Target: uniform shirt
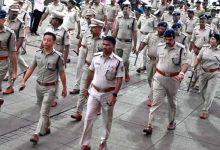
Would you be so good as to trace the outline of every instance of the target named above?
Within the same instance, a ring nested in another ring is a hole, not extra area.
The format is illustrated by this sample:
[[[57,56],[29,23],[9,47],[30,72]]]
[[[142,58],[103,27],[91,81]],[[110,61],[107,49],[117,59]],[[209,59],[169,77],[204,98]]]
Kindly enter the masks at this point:
[[[192,35],[191,42],[194,42],[195,44],[198,48],[202,48],[203,43],[204,44],[207,44],[209,41],[209,34],[213,32],[212,31],[210,27],[208,26],[205,27],[205,29],[200,29],[200,27],[198,26],[194,28]]]
[[[218,17],[213,17],[212,19],[212,23],[216,25],[218,28],[220,23],[220,18]]]
[[[219,46],[216,48],[215,49],[210,46],[210,44],[207,44],[203,46],[199,53],[197,57],[201,62],[202,63],[200,63],[203,70],[208,72],[211,69],[219,68],[220,60],[220,48]]]
[[[175,35],[175,41],[179,43],[180,43],[185,46],[186,50],[188,47],[188,43],[187,42],[188,40],[187,35],[182,32],[180,32],[179,35]]]
[[[110,5],[106,5],[107,17],[108,21],[111,22],[114,20],[120,10],[120,9],[119,5],[116,4],[113,6],[109,4]]]
[[[0,31],[0,55],[3,56],[9,56],[9,52],[16,51],[16,37],[14,31],[9,28],[5,26],[4,27],[2,31]]]
[[[107,58],[106,59],[103,55],[103,52],[100,52],[95,54],[91,64],[89,68],[92,71],[94,71],[94,77],[92,83],[93,84],[101,89],[105,89],[111,87],[115,87],[115,78],[113,77],[124,77],[125,72],[124,69],[124,65],[122,60],[120,57],[113,53]]]
[[[156,17],[154,15],[150,14],[150,16],[146,16],[144,13],[143,15],[141,15],[137,23],[138,26],[141,26],[140,31],[143,32],[148,33],[153,32],[155,28],[156,28],[158,23]]]
[[[207,26],[209,26],[214,33],[219,33],[217,26],[215,24],[211,23],[212,24],[207,24]]]
[[[11,20],[7,19],[5,23],[6,26],[10,28],[15,32],[16,38],[16,39],[25,37],[24,27],[24,23],[18,18],[14,19],[16,20]]]
[[[155,57],[157,57],[158,61],[157,65],[156,66],[158,69],[164,72],[169,73],[180,72],[181,68],[181,65],[189,63],[188,62],[187,57],[187,53],[185,48],[182,44],[175,42],[175,44],[172,48],[168,48],[166,45],[166,43],[162,43],[158,44],[156,51],[157,52]],[[180,51],[182,48],[182,53],[180,58]],[[181,63],[178,65],[177,65],[180,61],[181,58]]]
[[[84,36],[82,39],[81,46],[86,49],[87,53],[86,58],[87,63],[91,63],[92,61],[92,60],[94,53],[98,52],[102,50],[102,39],[101,35],[96,39],[94,39],[92,34],[91,34],[87,36]]]
[[[160,4],[162,3],[157,3],[157,4],[156,8],[159,9],[162,14],[165,12],[163,11],[166,11],[169,5],[168,3],[165,5]]]
[[[62,27],[61,26],[56,29],[52,26],[49,26],[46,30],[45,32],[51,32],[55,34],[56,34],[56,41],[55,50],[59,51],[59,52],[63,53],[63,49],[64,47],[62,46],[66,45],[70,45],[69,35],[68,31],[67,31]]]
[[[162,16],[161,19],[162,20],[166,22],[167,22],[168,26],[171,27],[172,25],[173,19],[173,15],[168,13],[169,12],[165,11]]]
[[[95,19],[97,19],[103,21],[104,21],[104,16],[107,16],[107,13],[105,5],[103,3],[99,3],[98,5],[93,4],[91,7],[91,9],[94,9],[95,13]]]
[[[68,30],[72,29],[73,31],[75,28],[75,23],[79,21],[80,21],[80,19],[79,14],[77,10],[73,8],[71,11],[68,11],[67,15],[64,17],[62,27],[63,27]]]
[[[22,8],[24,10],[28,12],[29,13],[33,12],[32,11],[32,3],[28,0],[26,0],[23,5]],[[34,1],[35,1],[36,0],[34,0]]]
[[[49,13],[49,14],[51,18],[53,17],[52,13],[53,11],[57,11],[65,13],[67,13],[67,7],[63,4],[59,2],[60,3],[55,4],[52,2],[51,4],[50,2],[45,11],[45,13]]]
[[[37,74],[37,81],[42,82],[40,83],[45,83],[56,82],[58,79],[58,73],[62,71],[64,71],[64,65],[63,60],[61,54],[62,56],[62,54],[55,50],[54,50],[50,53],[46,55],[43,50],[37,50],[34,59],[31,65],[31,67],[35,68],[38,67]]]
[[[122,39],[132,39],[132,33],[133,31],[137,31],[137,22],[135,18],[130,16],[128,19],[123,17],[119,17],[116,21],[116,30],[118,30],[117,37],[117,38]]]
[[[181,10],[180,20],[185,24],[188,17],[188,12],[184,10]]]
[[[85,3],[85,1],[83,1],[81,6],[82,16],[82,17],[86,17],[86,10],[89,9],[90,5],[89,3]]]
[[[193,17],[191,20],[188,16],[186,19],[185,26],[185,32],[187,33],[191,33],[192,35],[193,30],[196,26],[198,22],[199,19],[197,17]]]
[[[159,32],[153,32],[155,33],[150,33],[145,37],[147,38],[144,38],[142,42],[146,43],[148,51],[148,55],[150,58],[154,57],[155,59],[156,53],[156,48],[158,44],[164,42],[164,38],[163,36],[159,36],[158,33]]]
[[[21,10],[18,15],[19,20],[22,20],[24,23],[25,27],[30,27],[30,16],[28,12],[22,9]]]
[[[206,11],[204,9],[200,9],[194,8],[194,14],[197,18],[198,17],[204,13]]]

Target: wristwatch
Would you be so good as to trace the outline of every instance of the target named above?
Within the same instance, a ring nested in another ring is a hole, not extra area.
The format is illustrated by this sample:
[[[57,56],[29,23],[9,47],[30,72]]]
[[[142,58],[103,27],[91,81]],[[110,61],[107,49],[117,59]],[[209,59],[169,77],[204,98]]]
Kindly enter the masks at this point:
[[[111,94],[115,97],[117,97],[117,93],[115,93]]]

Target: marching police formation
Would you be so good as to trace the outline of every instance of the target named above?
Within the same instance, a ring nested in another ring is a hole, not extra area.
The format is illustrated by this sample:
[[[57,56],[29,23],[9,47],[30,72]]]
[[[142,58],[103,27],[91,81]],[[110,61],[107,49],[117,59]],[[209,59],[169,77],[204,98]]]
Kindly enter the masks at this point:
[[[140,59],[136,72],[140,74],[146,71],[147,80],[150,88],[149,94],[147,100],[147,106],[149,106],[149,114],[146,125],[143,131],[147,135],[152,135],[155,116],[167,97],[168,105],[168,130],[175,130],[176,126],[177,93],[184,78],[185,74],[189,69],[192,74],[188,89],[198,90],[198,93],[202,95],[203,105],[199,118],[203,119],[207,118],[214,99],[219,88],[220,78],[220,4],[214,2],[210,5],[207,0],[185,1],[154,0],[148,1],[110,0],[109,4],[102,3],[101,0],[85,0],[80,2],[73,0],[53,0],[44,8],[44,0],[35,0],[33,6],[29,0],[14,0],[14,3],[9,7],[9,11],[0,10],[0,85],[7,79],[9,86],[3,91],[1,85],[0,90],[5,94],[12,94],[15,92],[13,88],[14,82],[18,75],[23,75],[19,90],[23,90],[26,86],[26,83],[36,68],[36,89],[37,103],[40,109],[40,117],[35,132],[29,140],[34,144],[38,144],[40,136],[45,136],[51,133],[50,111],[51,107],[56,107],[60,85],[62,90],[61,94],[64,98],[67,94],[67,81],[73,81],[74,84],[69,93],[73,96],[78,96],[77,107],[71,118],[77,121],[81,121],[83,110],[86,105],[86,114],[84,118],[84,127],[80,142],[81,150],[91,150],[91,145],[92,131],[93,125],[97,117],[101,114],[103,117],[103,130],[99,150],[106,150],[107,146],[107,141],[110,135],[111,130],[114,107],[117,101],[117,96],[124,79],[126,85],[132,78],[129,72],[130,64],[129,60],[131,53],[136,54],[136,59]],[[45,22],[44,20],[49,16],[49,23],[43,32],[41,45],[36,52],[31,64],[27,64],[21,55],[29,52],[21,48],[29,36],[39,36],[37,31]],[[66,79],[65,69],[71,61],[69,55],[71,50],[75,51],[78,55],[75,78]],[[0,97],[0,107],[4,103],[4,99]],[[17,64],[22,72],[17,74]]]

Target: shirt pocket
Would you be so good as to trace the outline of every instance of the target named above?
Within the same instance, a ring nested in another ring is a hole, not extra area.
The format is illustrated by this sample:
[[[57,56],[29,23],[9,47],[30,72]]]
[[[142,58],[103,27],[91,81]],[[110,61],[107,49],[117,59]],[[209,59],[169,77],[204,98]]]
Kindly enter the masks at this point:
[[[45,67],[49,70],[54,71],[56,70],[56,63],[51,61],[52,62],[47,62],[47,66]]]
[[[159,56],[159,60],[160,62],[164,62],[165,58],[165,53],[160,53]]]
[[[105,76],[108,81],[112,81],[115,80],[116,76],[116,67],[114,66],[108,66],[106,70]]]
[[[174,53],[172,57],[172,63],[175,65],[180,65],[180,61],[182,61],[180,59],[182,58],[180,58],[178,53]]]

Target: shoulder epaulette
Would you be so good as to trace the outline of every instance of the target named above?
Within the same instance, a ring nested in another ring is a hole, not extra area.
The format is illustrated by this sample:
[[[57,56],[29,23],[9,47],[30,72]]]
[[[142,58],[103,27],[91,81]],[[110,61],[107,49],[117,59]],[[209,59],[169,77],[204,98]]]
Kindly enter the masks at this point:
[[[184,48],[186,47],[182,44],[177,42],[176,42],[177,47]]]
[[[38,52],[42,52],[42,49],[38,49],[37,51],[36,49],[36,54]]]
[[[211,45],[207,44],[204,44],[203,47],[209,47]]]
[[[187,37],[187,34],[183,32],[181,34]]]
[[[24,21],[20,18],[16,18],[22,23],[24,23]]]
[[[90,34],[84,37],[88,38],[92,37],[92,34]]]
[[[113,57],[114,57],[120,61],[123,61],[123,59],[117,55],[113,53]]]
[[[101,55],[103,52],[96,52],[95,54],[94,52],[94,57],[97,56]]]
[[[53,51],[57,54],[57,55],[62,56],[62,53],[56,50]]]
[[[4,26],[6,30],[12,33],[14,33],[14,31],[10,28],[6,26]]]

